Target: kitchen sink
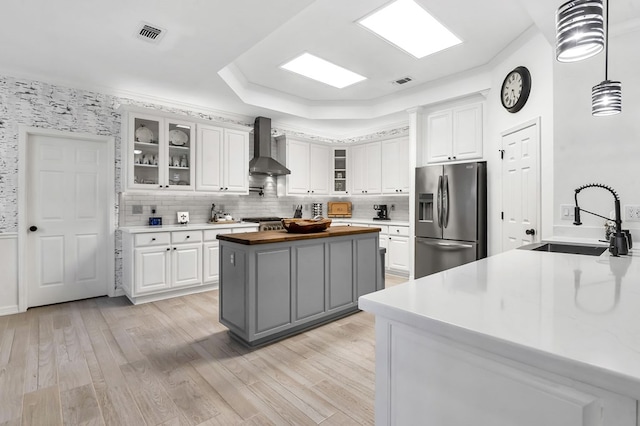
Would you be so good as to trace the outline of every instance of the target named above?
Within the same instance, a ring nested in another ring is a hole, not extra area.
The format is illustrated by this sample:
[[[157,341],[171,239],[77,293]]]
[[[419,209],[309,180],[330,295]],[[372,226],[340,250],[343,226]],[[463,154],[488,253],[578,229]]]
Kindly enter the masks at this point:
[[[586,255],[599,256],[609,248],[605,246],[583,245],[578,244],[556,243],[536,243],[521,247],[521,249],[527,250],[549,252],[560,253],[575,254]]]

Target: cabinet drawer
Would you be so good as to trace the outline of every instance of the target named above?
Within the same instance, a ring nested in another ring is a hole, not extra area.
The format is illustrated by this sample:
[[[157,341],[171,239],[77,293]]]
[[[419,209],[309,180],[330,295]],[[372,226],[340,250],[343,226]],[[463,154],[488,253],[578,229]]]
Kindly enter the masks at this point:
[[[204,231],[204,241],[216,241],[216,239],[217,235],[222,234],[227,234],[232,233],[232,229],[230,228],[215,228],[217,229],[205,230]]]
[[[202,231],[178,231],[176,232],[171,232],[171,240],[172,244],[185,243],[196,243],[202,241]]]
[[[409,228],[404,226],[389,226],[389,235],[391,236],[395,235],[404,236],[409,236]]]
[[[389,226],[387,225],[381,225],[375,224],[373,225],[368,225],[371,227],[375,228],[379,228],[381,229],[380,234],[380,236],[386,236],[389,232]]]
[[[164,245],[168,245],[170,242],[170,236],[169,232],[158,232],[156,233],[143,233],[135,235],[135,246],[138,247],[145,246]]]

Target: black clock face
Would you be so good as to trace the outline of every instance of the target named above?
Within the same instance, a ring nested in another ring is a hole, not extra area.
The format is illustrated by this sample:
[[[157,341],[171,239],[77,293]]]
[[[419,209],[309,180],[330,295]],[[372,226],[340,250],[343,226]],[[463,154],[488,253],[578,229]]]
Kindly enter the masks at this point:
[[[527,68],[520,66],[515,69],[508,74],[503,82],[501,90],[501,99],[503,107],[512,113],[519,111],[525,104],[528,98],[531,87],[531,77]]]

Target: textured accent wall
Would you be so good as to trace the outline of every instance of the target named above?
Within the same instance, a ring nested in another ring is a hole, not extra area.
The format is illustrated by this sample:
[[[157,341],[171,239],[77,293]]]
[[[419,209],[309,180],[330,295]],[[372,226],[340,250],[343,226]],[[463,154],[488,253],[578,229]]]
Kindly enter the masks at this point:
[[[17,201],[18,181],[18,149],[20,125],[64,131],[115,137],[115,172],[114,193],[118,193],[122,176],[120,148],[121,116],[117,109],[122,105],[130,105],[213,122],[217,124],[231,123],[252,129],[254,123],[240,121],[221,116],[169,107],[80,89],[65,87],[37,81],[0,75],[0,233],[16,232],[18,219]],[[118,195],[113,215],[118,226],[147,224],[151,205],[157,206],[164,223],[175,223],[175,213],[179,210],[189,210],[192,222],[201,222],[208,218],[212,202],[237,217],[263,215],[292,216],[292,204],[308,205],[313,202],[326,203],[332,199],[328,197],[315,199],[276,196],[275,183],[264,178],[252,178],[252,185],[265,187],[265,197],[260,197],[255,193],[245,196],[175,195],[140,195],[133,193]],[[379,203],[396,204],[396,210],[391,212],[391,218],[399,220],[408,220],[408,197],[373,197],[354,200],[354,217],[366,219],[373,216],[372,205]],[[318,141],[335,143],[365,141],[408,133],[408,126],[342,141],[274,128],[271,132],[273,136],[284,134]],[[121,241],[116,237],[116,284],[121,283]],[[143,215],[132,215],[132,205],[143,205]],[[310,216],[311,212],[307,209],[304,217]]]

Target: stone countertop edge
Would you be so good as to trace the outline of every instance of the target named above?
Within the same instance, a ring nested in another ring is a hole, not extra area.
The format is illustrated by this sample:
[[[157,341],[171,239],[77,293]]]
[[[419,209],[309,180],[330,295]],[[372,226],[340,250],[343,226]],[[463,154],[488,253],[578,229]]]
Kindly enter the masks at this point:
[[[173,231],[185,231],[206,230],[228,228],[234,228],[257,227],[258,223],[248,222],[234,222],[236,221],[227,223],[222,222],[199,224],[190,224],[184,225],[176,224],[156,226],[126,226],[117,228],[122,232],[135,233],[160,232]]]
[[[324,231],[311,233],[290,233],[285,230],[270,231],[252,232],[233,234],[225,234],[217,235],[217,239],[224,241],[246,245],[268,244],[304,240],[326,238],[380,232],[380,228],[370,227],[344,226],[333,226]]]

